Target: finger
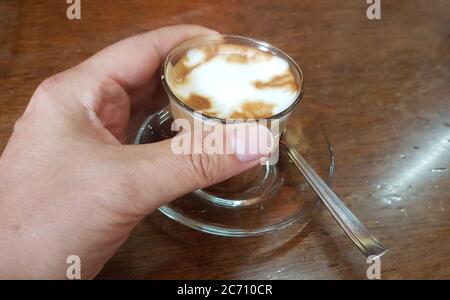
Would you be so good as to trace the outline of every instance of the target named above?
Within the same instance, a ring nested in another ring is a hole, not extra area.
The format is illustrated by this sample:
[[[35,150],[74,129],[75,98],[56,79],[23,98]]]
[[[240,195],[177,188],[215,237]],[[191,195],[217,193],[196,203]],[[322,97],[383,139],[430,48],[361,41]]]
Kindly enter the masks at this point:
[[[44,98],[51,99],[58,102],[58,109],[64,106],[63,111],[69,112],[71,119],[75,115],[86,118],[86,111],[93,111],[107,129],[112,132],[115,137],[121,139],[125,135],[123,131],[129,123],[130,110],[139,111],[143,110],[140,106],[130,102],[130,93],[137,98],[147,99],[151,90],[155,88],[157,81],[153,87],[150,83],[151,79],[158,68],[162,60],[173,47],[188,39],[207,34],[215,34],[214,31],[195,25],[178,25],[159,29],[128,38],[104,49],[83,63],[71,69],[51,77],[42,84],[33,98],[38,99]],[[146,105],[151,101],[141,101]],[[149,85],[149,88],[137,89]],[[145,110],[148,114],[147,105]],[[135,91],[139,95],[134,95]],[[82,105],[77,107],[77,103]]]
[[[267,127],[253,124],[247,134],[229,134],[236,131],[234,127],[226,129],[224,138],[226,142],[228,151],[219,153],[206,151],[207,136],[197,137],[191,132],[186,132],[173,139],[153,144],[136,145],[121,147],[122,154],[121,165],[130,170],[129,178],[137,185],[140,192],[140,201],[135,201],[134,204],[142,204],[142,213],[147,214],[160,206],[185,194],[223,181],[248,169],[260,163],[262,158],[266,157],[272,152],[274,145],[273,137]],[[194,155],[194,145],[190,145],[190,152],[179,153],[174,147],[180,146],[179,141],[189,140],[200,145],[203,151]],[[254,152],[249,152],[250,145],[260,144],[261,147],[254,148]],[[262,144],[261,141],[270,141]]]
[[[148,83],[167,55],[169,51],[177,45],[192,38],[205,35],[217,34],[217,32],[211,30],[197,25],[177,25],[175,26],[165,27],[128,38],[106,48],[95,55],[85,62],[85,67],[91,71],[113,79],[123,86],[127,91],[139,88]]]

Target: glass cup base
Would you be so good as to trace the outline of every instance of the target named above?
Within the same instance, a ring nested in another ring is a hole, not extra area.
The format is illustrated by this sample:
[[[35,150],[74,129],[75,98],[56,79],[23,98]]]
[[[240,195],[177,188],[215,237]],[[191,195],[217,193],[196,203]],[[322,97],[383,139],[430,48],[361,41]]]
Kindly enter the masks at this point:
[[[257,179],[252,181],[251,184],[237,191],[228,191],[224,189],[222,190],[211,191],[207,189],[199,190],[194,192],[197,196],[205,200],[224,207],[239,207],[260,204],[277,192],[284,179],[280,178],[280,177],[276,166],[267,164],[261,166],[257,166],[254,172],[257,173]]]

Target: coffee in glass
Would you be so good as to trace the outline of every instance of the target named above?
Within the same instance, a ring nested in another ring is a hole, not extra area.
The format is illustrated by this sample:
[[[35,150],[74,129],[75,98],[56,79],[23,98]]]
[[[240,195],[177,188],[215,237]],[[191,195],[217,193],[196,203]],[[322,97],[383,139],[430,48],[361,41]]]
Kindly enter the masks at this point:
[[[163,67],[163,84],[170,100],[170,109],[175,120],[184,119],[194,125],[195,121],[206,123],[237,124],[243,122],[255,121],[267,127],[272,133],[276,146],[285,130],[289,114],[300,100],[303,93],[303,76],[300,69],[292,59],[280,50],[266,43],[243,37],[222,35],[203,37],[189,41],[175,48],[168,56]],[[248,205],[261,201],[265,192],[271,188],[275,181],[275,169],[272,165],[278,155],[274,155],[270,161],[216,185],[196,192],[201,196],[216,203],[229,206]]]

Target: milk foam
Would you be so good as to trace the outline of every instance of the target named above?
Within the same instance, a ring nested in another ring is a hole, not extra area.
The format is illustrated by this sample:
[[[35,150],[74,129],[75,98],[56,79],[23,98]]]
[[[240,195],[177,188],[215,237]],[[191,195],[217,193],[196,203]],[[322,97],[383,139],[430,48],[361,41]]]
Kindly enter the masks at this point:
[[[254,48],[228,44],[216,45],[212,48],[198,48],[189,50],[183,58],[174,66],[167,71],[169,84],[174,93],[187,105],[199,110],[206,114],[228,119],[241,118],[254,118],[269,117],[285,110],[295,101],[298,92],[298,88],[288,62],[282,58]]]

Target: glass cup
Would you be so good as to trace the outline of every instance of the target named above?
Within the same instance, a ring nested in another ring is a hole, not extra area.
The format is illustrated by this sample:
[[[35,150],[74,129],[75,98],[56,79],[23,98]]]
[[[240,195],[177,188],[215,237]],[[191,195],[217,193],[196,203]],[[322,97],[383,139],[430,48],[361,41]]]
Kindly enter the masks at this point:
[[[202,198],[220,205],[227,206],[242,206],[251,205],[263,201],[267,195],[271,195],[277,184],[276,168],[274,165],[278,158],[278,144],[286,129],[287,122],[292,111],[297,105],[301,99],[304,91],[303,86],[303,75],[299,66],[287,54],[267,43],[246,37],[225,35],[209,36],[197,38],[186,42],[178,46],[171,51],[167,57],[162,69],[162,84],[169,98],[170,110],[175,121],[181,119],[190,121],[192,128],[196,122],[209,123],[233,124],[249,120],[223,119],[203,114],[199,114],[193,109],[180,100],[172,90],[169,83],[170,73],[171,68],[191,49],[225,43],[241,45],[255,48],[279,57],[285,60],[288,64],[296,82],[298,88],[295,99],[287,109],[268,118],[253,120],[264,125],[272,132],[276,146],[273,156],[264,164],[257,166],[225,181],[202,190],[195,191],[197,195]]]

